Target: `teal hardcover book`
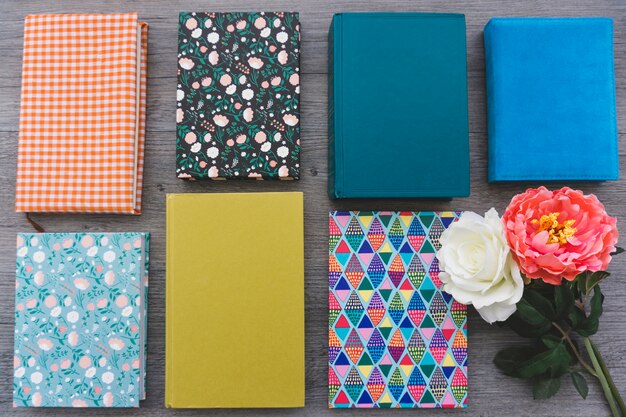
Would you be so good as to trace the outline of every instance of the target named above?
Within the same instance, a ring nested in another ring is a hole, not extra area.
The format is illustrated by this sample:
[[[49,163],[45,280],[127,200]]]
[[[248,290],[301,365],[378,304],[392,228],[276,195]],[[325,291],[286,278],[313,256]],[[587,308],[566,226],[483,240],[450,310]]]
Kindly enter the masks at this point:
[[[334,15],[329,34],[329,193],[332,198],[418,197],[445,198],[469,196],[470,187],[466,63],[465,17],[461,14],[398,13],[343,13]]]

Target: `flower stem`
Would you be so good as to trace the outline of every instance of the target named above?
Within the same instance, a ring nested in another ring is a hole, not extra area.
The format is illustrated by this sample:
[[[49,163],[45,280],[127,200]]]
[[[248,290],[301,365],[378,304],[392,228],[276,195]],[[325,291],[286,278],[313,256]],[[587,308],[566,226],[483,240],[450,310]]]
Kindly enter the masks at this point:
[[[626,416],[626,405],[623,399],[616,386],[603,358],[598,349],[591,339],[588,340],[594,352],[596,358],[600,366],[609,386],[611,390],[616,403],[623,415]]]
[[[569,332],[567,332],[560,326],[557,323],[553,322],[553,326],[561,333],[564,340],[566,340],[570,347],[580,364],[584,367],[587,372],[596,377],[598,376],[595,370],[585,361],[580,353],[569,336]]]
[[[613,417],[621,417],[622,415],[617,405],[614,397],[613,392],[599,362],[592,344],[591,340],[587,337],[583,338],[586,349],[594,368],[596,371],[597,377],[599,380],[612,413]]]

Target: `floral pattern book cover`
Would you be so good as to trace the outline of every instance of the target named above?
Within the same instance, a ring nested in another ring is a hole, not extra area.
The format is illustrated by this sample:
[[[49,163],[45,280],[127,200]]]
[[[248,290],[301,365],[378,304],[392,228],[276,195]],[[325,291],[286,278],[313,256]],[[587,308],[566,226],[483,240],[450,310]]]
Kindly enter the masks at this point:
[[[148,253],[149,235],[144,233],[22,233],[17,236],[15,317],[15,334],[13,401],[14,407],[139,407],[139,401],[145,398],[145,371]]]
[[[177,124],[177,177],[187,179],[221,179],[244,178],[267,179],[299,179],[300,129],[300,26],[298,13],[283,12],[227,13],[192,13],[182,12],[179,17],[178,56],[177,66],[178,74],[176,120]]]

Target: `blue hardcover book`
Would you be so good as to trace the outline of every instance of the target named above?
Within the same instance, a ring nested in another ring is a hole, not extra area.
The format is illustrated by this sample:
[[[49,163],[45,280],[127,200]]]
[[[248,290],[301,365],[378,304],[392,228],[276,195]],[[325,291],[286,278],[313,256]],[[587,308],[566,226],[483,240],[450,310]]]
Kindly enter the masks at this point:
[[[139,407],[140,400],[145,399],[146,326],[149,249],[149,234],[145,233],[22,233],[17,235],[16,266],[13,402],[14,407]]]
[[[329,193],[332,198],[421,197],[447,198],[469,196],[470,189],[466,64],[465,17],[459,14],[396,13],[342,13],[334,16],[329,36]]]
[[[613,52],[613,24],[611,18],[492,18],[485,27],[484,34],[487,86],[489,146],[489,181],[604,180],[615,180],[619,178]]]

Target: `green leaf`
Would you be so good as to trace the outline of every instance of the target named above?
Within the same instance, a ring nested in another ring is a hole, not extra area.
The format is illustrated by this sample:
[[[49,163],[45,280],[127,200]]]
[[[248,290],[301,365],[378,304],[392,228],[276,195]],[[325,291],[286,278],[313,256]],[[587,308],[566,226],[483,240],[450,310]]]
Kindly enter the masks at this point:
[[[598,331],[599,323],[599,319],[603,312],[603,303],[604,297],[599,286],[594,286],[594,294],[591,299],[590,304],[590,314],[576,326],[573,326],[575,331],[580,335],[584,337],[588,337],[594,334]],[[584,313],[580,313],[584,316]]]
[[[579,309],[575,308],[570,310],[568,314],[568,321],[572,328],[577,329],[586,318],[585,314]]]
[[[553,334],[546,334],[541,337],[541,341],[546,347],[550,349],[554,349],[555,347],[563,342],[563,339]]]
[[[625,249],[620,247],[616,247],[614,252],[611,253],[611,256],[619,255],[625,251]]]
[[[570,311],[575,305],[575,298],[571,288],[568,284],[564,284],[559,286],[555,286],[554,291],[555,306],[556,310],[556,315],[555,320],[560,320],[566,317]]]
[[[575,285],[581,293],[586,294],[586,283],[587,279],[590,274],[589,270],[584,272],[576,276],[575,280],[573,281]]]
[[[585,377],[581,373],[577,372],[572,372],[571,375],[572,381],[576,389],[583,399],[586,399],[588,394],[589,389]]]
[[[515,376],[522,378],[529,378],[536,377],[545,373],[553,377],[561,376],[567,372],[571,358],[567,349],[563,344],[559,344],[555,348],[542,352],[523,362],[512,372]]]
[[[505,323],[507,325],[516,333],[521,337],[530,338],[536,338],[542,336],[550,331],[552,326],[551,322],[545,322],[541,325],[537,327],[530,326],[526,321],[524,321],[520,318],[520,314],[516,312],[516,313],[509,318]]]
[[[596,318],[588,317],[578,326],[574,329],[580,336],[585,337],[589,337],[597,333],[599,325],[599,320]]]
[[[598,285],[601,281],[610,276],[610,273],[609,273],[605,271],[597,271],[593,273],[587,278],[586,283],[585,294],[589,294],[592,289]]]
[[[561,385],[561,381],[560,377],[553,378],[547,377],[549,378],[540,378],[536,379],[533,385],[533,397],[535,400],[546,399],[551,397],[556,394],[559,390]]]
[[[512,371],[517,368],[519,364],[531,358],[535,353],[532,347],[509,347],[498,352],[493,361],[496,367],[508,375]]]
[[[556,314],[555,310],[552,304],[549,299],[542,295],[538,291],[531,289],[526,289],[524,292],[523,298],[530,303],[530,305],[536,309],[542,316],[551,321],[553,320]]]
[[[549,320],[528,301],[524,298],[517,303],[517,314],[520,319],[533,326],[538,327],[544,326],[552,322]]]
[[[599,319],[603,312],[603,305],[604,297],[599,286],[594,287],[594,294],[591,299],[590,304],[590,311],[589,318],[595,318]]]

